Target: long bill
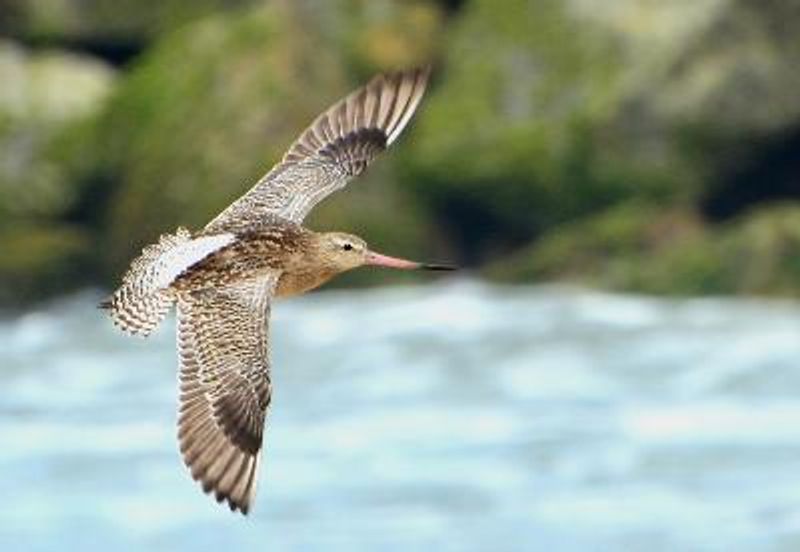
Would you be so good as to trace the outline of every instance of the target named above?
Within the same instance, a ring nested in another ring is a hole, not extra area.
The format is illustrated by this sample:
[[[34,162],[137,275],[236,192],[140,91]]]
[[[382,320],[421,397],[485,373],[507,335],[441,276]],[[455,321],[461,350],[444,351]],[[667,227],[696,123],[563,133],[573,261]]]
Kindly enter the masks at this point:
[[[426,263],[422,263],[384,255],[370,251],[366,253],[365,265],[379,266],[397,269],[408,270],[415,270],[419,269],[426,270],[444,271],[455,270],[455,267],[446,265]]]

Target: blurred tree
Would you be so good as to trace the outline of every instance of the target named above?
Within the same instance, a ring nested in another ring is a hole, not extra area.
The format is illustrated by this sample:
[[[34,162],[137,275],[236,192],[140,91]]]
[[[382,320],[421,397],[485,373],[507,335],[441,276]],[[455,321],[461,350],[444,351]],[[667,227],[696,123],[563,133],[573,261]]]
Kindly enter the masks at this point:
[[[71,167],[80,146],[85,145],[86,121],[94,116],[109,93],[115,77],[113,70],[99,61],[68,53],[46,52],[33,54],[14,44],[0,40],[0,131],[0,248],[2,259],[0,263],[0,303],[21,302],[46,294],[61,291],[86,280],[86,263],[91,245],[91,236],[87,230],[66,220],[70,211],[82,198],[82,179],[72,177]]]
[[[800,41],[786,22],[800,20],[797,5],[738,0],[657,3],[641,0],[559,2],[552,0],[473,1],[465,5],[447,40],[441,86],[436,89],[420,122],[419,135],[407,152],[405,179],[432,208],[472,263],[497,258],[526,242],[561,232],[567,223],[602,213],[608,217],[624,215],[611,207],[632,200],[684,210],[689,218],[697,218],[704,205],[721,205],[730,194],[746,198],[732,213],[777,194],[797,199],[797,173],[790,159],[800,115],[800,104],[793,97],[800,75],[794,68],[800,56]],[[618,249],[608,263],[637,252]],[[597,246],[597,237],[585,231],[586,246]],[[524,250],[534,255],[535,245]]]
[[[0,263],[10,297],[19,286],[41,294],[55,274],[64,284],[97,274],[116,275],[141,246],[181,223],[197,228],[262,175],[320,110],[379,70],[434,61],[436,68],[432,89],[398,148],[368,171],[367,178],[319,207],[309,224],[359,232],[398,254],[457,256],[468,265],[491,264],[488,274],[511,281],[580,277],[595,284],[660,292],[768,292],[800,289],[791,281],[798,252],[792,229],[794,206],[771,204],[800,198],[799,132],[800,40],[795,30],[800,4],[775,0],[699,0],[691,2],[561,0],[202,0],[190,3],[173,0],[0,0],[0,32],[37,49],[0,42],[0,247],[32,254]],[[89,51],[125,64],[117,81],[106,64],[49,50],[51,46]],[[758,259],[764,273],[738,267],[746,255]]]

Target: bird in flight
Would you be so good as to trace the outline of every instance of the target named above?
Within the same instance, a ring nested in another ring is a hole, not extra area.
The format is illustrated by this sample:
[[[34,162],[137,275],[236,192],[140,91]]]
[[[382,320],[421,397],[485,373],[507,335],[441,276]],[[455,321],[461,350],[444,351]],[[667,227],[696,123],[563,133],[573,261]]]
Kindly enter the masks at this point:
[[[268,325],[272,298],[297,295],[319,286],[338,274],[365,265],[405,269],[444,270],[450,268],[386,256],[370,250],[363,239],[343,232],[314,232],[301,225],[306,216],[316,204],[360,174],[377,155],[395,141],[412,117],[425,91],[429,75],[428,68],[380,75],[323,112],[293,143],[281,161],[244,194],[196,234],[181,227],[150,245],[132,262],[119,287],[101,306],[107,309],[115,325],[129,333],[146,337],[155,329],[173,305],[177,305],[177,344],[180,367],[178,438],[183,459],[193,478],[220,502],[226,501],[231,509],[247,515],[256,492],[265,419],[271,396]]]

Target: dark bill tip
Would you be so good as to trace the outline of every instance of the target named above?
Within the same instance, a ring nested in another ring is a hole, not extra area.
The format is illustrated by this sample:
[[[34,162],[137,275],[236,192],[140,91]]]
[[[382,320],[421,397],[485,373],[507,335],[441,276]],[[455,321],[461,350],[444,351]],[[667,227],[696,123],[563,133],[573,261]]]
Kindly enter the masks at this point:
[[[424,270],[439,271],[453,271],[458,270],[458,267],[450,265],[439,264],[425,263],[421,263],[419,268]]]

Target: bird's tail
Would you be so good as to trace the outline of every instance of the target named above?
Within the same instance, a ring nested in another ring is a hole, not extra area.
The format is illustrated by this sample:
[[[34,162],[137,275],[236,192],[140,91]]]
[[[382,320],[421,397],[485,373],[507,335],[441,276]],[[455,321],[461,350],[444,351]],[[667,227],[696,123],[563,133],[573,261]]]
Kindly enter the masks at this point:
[[[115,325],[128,333],[145,337],[151,333],[163,319],[175,301],[174,293],[168,288],[170,281],[165,281],[163,272],[168,268],[170,253],[192,240],[189,232],[183,228],[179,228],[176,233],[163,235],[158,242],[146,247],[138,258],[134,260],[124,277],[121,286],[108,298],[100,303],[99,307],[107,310]]]
[[[192,237],[189,231],[184,228],[179,228],[175,233],[162,235],[159,242],[146,247],[138,258],[133,261],[123,280],[122,285],[106,300],[100,303],[100,307],[108,310],[114,323],[123,330],[134,335],[147,336],[154,330],[163,319],[176,300],[175,293],[171,286],[175,279],[192,266],[214,252],[233,242],[236,238],[233,234],[225,233]]]

